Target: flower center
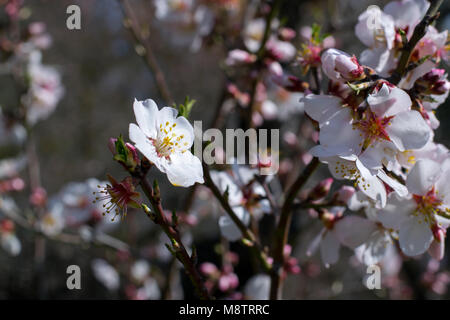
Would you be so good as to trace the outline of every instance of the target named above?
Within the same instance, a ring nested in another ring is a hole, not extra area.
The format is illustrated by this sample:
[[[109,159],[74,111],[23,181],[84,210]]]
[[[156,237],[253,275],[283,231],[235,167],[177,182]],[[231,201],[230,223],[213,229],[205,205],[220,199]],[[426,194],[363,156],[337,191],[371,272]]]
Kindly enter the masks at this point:
[[[430,224],[435,221],[434,215],[439,213],[442,211],[439,207],[443,204],[442,200],[438,198],[438,192],[433,188],[424,195],[423,196],[414,194],[413,198],[417,204],[416,211],[412,214],[416,215],[422,214],[424,218],[424,221]]]
[[[384,140],[391,141],[390,137],[386,131],[386,127],[391,124],[390,121],[394,116],[379,118],[372,112],[368,110],[365,114],[365,118],[355,123],[356,128],[360,129],[362,131],[361,136],[364,135],[365,139],[363,143],[363,148],[367,148],[372,142],[376,141],[380,141]]]
[[[169,158],[171,154],[177,151],[184,152],[188,145],[188,143],[184,141],[185,135],[175,132],[176,123],[171,124],[168,120],[164,125],[160,123],[159,129],[156,140],[151,138],[151,140],[155,147],[157,153],[159,157]]]

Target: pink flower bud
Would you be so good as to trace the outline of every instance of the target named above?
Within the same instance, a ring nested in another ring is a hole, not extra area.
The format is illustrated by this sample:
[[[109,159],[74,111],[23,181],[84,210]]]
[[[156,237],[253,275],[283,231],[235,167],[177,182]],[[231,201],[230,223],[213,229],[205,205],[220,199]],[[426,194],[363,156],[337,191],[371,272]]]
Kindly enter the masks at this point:
[[[206,263],[202,263],[199,268],[200,272],[206,276],[213,276],[218,273],[219,270],[218,269],[214,264],[209,262],[204,262]]]
[[[444,257],[445,249],[445,242],[446,230],[442,228],[435,224],[432,228],[434,239],[430,246],[428,251],[432,257],[436,259],[436,260],[440,260]]]
[[[292,251],[292,246],[288,244],[287,243],[284,247],[283,253],[285,257],[289,257],[291,255]]]
[[[230,274],[225,274],[220,277],[218,285],[220,290],[224,292],[234,289],[239,285],[239,280],[236,274],[234,273],[228,273]]]
[[[296,146],[298,144],[298,140],[297,135],[290,131],[288,131],[283,135],[283,139],[288,145],[292,147],[292,146]]]
[[[426,95],[432,94],[439,95],[446,94],[450,89],[450,82],[446,78],[445,69],[440,69],[434,68],[416,81],[415,85],[415,89],[421,93]]]
[[[228,66],[233,66],[241,64],[248,64],[252,63],[256,61],[256,55],[250,53],[246,51],[238,49],[234,49],[228,53],[228,55],[224,63]]]
[[[311,201],[315,201],[323,198],[329,193],[331,186],[333,182],[333,178],[328,178],[324,180],[323,180],[316,185],[310,192],[307,198]]]
[[[125,145],[126,147],[130,152],[133,158],[133,160],[135,164],[139,164],[140,163],[140,159],[138,155],[137,149],[131,144],[130,143],[126,143]]]
[[[289,41],[296,37],[296,33],[293,29],[285,27],[279,30],[279,35],[280,39],[284,40],[285,41]]]
[[[15,226],[13,221],[9,219],[5,219],[0,222],[0,231],[6,233],[10,233],[14,231]]]
[[[37,35],[42,33],[46,30],[46,26],[45,23],[41,22],[32,22],[34,23],[30,23],[30,24],[28,27],[29,33],[33,35]]]
[[[354,194],[355,193],[355,189],[353,187],[349,186],[342,186],[335,194],[335,200],[339,202],[340,203],[346,204]]]
[[[33,190],[29,200],[31,204],[37,207],[44,207],[47,201],[47,193],[45,189],[41,187],[38,187]]]
[[[355,56],[351,56],[346,53],[336,49],[328,49],[323,53],[321,57],[323,70],[326,75],[331,79],[338,81],[351,81],[360,80],[365,77],[364,68],[360,65]]]
[[[113,138],[111,137],[108,142],[108,147],[112,154],[115,155],[117,153],[116,150],[115,144],[117,140],[117,138]]]

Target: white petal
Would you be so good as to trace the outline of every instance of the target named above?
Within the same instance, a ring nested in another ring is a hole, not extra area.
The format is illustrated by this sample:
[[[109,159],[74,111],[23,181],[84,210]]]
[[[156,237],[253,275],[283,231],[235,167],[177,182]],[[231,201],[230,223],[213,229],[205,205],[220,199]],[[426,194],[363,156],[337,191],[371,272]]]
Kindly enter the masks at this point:
[[[179,112],[175,109],[170,107],[165,107],[158,111],[157,120],[156,126],[157,125],[158,129],[162,124],[163,128],[166,123],[167,122],[171,123],[175,123],[176,118]]]
[[[337,222],[334,227],[335,234],[339,240],[342,244],[354,249],[359,246],[367,240],[371,233],[376,230],[376,224],[372,221],[358,216],[350,215],[351,216],[346,216]]]
[[[381,141],[376,141],[371,144],[368,148],[363,151],[359,157],[359,159],[364,166],[370,169],[381,169],[383,165],[388,165],[389,163],[396,162],[396,155],[398,151],[394,144],[386,140]]]
[[[166,159],[158,156],[156,149],[152,142],[148,139],[142,130],[138,126],[134,124],[130,124],[129,129],[129,136],[131,141],[135,143],[136,148],[151,162],[156,165],[159,170],[165,173],[166,171],[164,165],[167,161]]]
[[[381,48],[367,49],[362,52],[360,56],[360,63],[364,65],[368,66],[372,68],[379,73],[379,75],[384,77],[388,77],[392,69],[395,68],[396,62],[395,55],[394,57],[395,52],[394,50],[390,50],[384,47],[379,47]]]
[[[361,163],[358,159],[356,162],[356,164],[359,170],[361,177],[358,181],[358,185],[361,191],[367,196],[376,202],[376,206],[380,208],[384,207],[386,204],[386,190],[383,184],[376,175],[372,175]]]
[[[436,183],[435,187],[438,194],[438,198],[442,200],[444,205],[448,207],[450,207],[450,170],[446,170],[439,178]]]
[[[309,245],[307,249],[306,254],[308,257],[314,254],[317,250],[318,249],[324,235],[324,233],[328,230],[325,228],[323,228],[314,238]]]
[[[370,94],[367,99],[368,104],[370,105],[370,109],[379,117],[387,117],[395,115],[401,112],[410,110],[412,103],[410,98],[408,94],[404,91],[396,87],[390,88],[384,83],[381,88],[375,93]]]
[[[355,131],[351,123],[352,119],[350,108],[342,108],[333,118],[323,124],[320,129],[319,137],[321,146],[326,149],[331,150],[330,153],[334,153],[334,155],[343,156],[355,155],[360,153],[363,138],[358,130]]]
[[[384,208],[380,210],[377,216],[378,220],[383,224],[383,226],[390,229],[399,230],[405,220],[407,220],[412,213],[413,213],[417,206],[414,200],[405,198],[400,198],[396,193],[390,193],[388,199],[387,203]]]
[[[431,134],[431,130],[419,112],[414,110],[403,112],[398,114],[391,120],[391,124],[387,126],[386,131],[390,138],[400,151],[403,151],[413,149],[419,149],[426,145],[426,143],[430,140]]]
[[[221,233],[227,240],[232,241],[236,241],[242,238],[242,234],[240,230],[232,220],[227,216],[221,216],[219,219],[219,226]],[[250,216],[248,212],[242,207],[234,207],[233,209],[235,213],[242,222],[247,226],[250,221]]]
[[[395,179],[392,178],[386,174],[383,170],[379,170],[377,176],[384,182],[392,188],[400,197],[404,197],[408,195],[408,190],[405,186]]]
[[[156,121],[158,110],[156,103],[152,99],[148,99],[144,101],[139,101],[135,99],[133,106],[134,111],[137,123],[146,136],[152,138],[156,138]]]
[[[383,11],[393,17],[397,28],[402,28],[409,27],[409,30],[414,29],[414,27],[420,20],[424,15],[430,5],[429,1],[423,0],[412,0],[408,1],[391,1],[384,7]]]
[[[436,162],[428,159],[424,159],[416,162],[415,166],[413,168],[409,173],[406,180],[406,185],[409,191],[414,194],[421,195],[425,195],[433,186],[441,174],[440,165]]]
[[[169,180],[173,185],[177,186],[188,187],[196,183],[204,183],[203,174],[203,170],[202,165],[200,160],[189,151],[182,153],[175,153],[170,156],[170,160],[165,165],[166,172]]]
[[[388,251],[393,245],[393,243],[388,233],[382,230],[378,230],[373,232],[365,243],[355,249],[355,253],[359,261],[363,263],[368,266],[376,264],[380,262],[384,258]]]
[[[401,249],[405,255],[410,256],[415,256],[419,255],[423,253],[428,249],[430,245],[433,240],[433,235],[429,225],[423,221],[422,216],[411,216],[409,219],[405,220],[399,231],[399,241]]]
[[[340,244],[338,240],[334,234],[333,231],[327,230],[324,235],[320,244],[320,251],[322,260],[326,267],[337,262],[339,258],[339,254]]]
[[[343,108],[341,99],[337,97],[329,95],[316,95],[310,94],[300,100],[304,105],[305,112],[313,119],[319,122],[319,124],[323,123],[330,120],[331,118]]]
[[[442,240],[444,241],[439,241],[439,242],[435,239],[434,239],[431,244],[428,250],[428,253],[435,259],[439,261],[442,260],[445,254],[445,239]]]

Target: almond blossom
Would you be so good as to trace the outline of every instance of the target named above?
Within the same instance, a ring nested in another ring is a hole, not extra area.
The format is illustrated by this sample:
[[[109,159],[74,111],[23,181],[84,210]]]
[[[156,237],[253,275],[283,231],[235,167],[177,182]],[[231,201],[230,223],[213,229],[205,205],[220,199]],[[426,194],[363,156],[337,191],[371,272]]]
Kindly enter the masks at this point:
[[[450,191],[448,182],[450,178],[450,162],[443,166],[432,160],[419,160],[407,176],[406,185],[410,194],[406,197],[401,198],[394,194],[390,195],[386,207],[380,211],[378,217],[385,227],[398,230],[400,247],[405,254],[409,256],[415,256],[423,253],[430,248],[434,239],[443,249],[444,243],[443,238],[446,229],[450,224],[449,214],[450,212]]]
[[[356,155],[366,167],[372,170],[381,169],[383,163],[387,165],[395,156],[396,152],[411,149],[418,149],[424,146],[429,140],[432,133],[419,112],[410,109],[411,101],[406,92],[389,84],[383,83],[377,87],[368,95],[367,102],[369,106],[363,113],[360,119],[354,111],[344,105],[341,99],[333,96],[318,96],[310,95],[303,98],[306,113],[315,120],[319,122],[320,132],[320,145],[311,150],[312,154],[320,157],[339,156],[343,157]]]
[[[181,116],[177,117],[178,113],[175,108],[165,107],[159,110],[156,104],[153,100],[149,99],[144,101],[135,100],[133,106],[137,124],[130,124],[129,129],[129,135],[138,150],[162,172],[167,174],[169,180],[173,185],[178,186],[188,187],[196,183],[203,183],[203,170],[200,160],[190,152],[194,139],[194,134],[192,126],[185,117]]]

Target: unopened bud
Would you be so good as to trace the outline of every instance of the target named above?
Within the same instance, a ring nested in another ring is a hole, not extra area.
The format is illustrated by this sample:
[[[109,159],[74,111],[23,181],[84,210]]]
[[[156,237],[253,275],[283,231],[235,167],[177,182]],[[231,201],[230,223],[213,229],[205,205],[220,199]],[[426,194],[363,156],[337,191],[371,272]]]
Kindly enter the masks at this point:
[[[322,54],[321,58],[323,70],[326,75],[331,79],[339,81],[353,81],[360,80],[365,78],[364,69],[357,60],[355,56],[351,56],[344,52],[336,49],[328,49]]]
[[[41,187],[38,187],[33,190],[31,195],[30,196],[29,200],[31,204],[37,207],[44,207],[47,201],[47,193],[45,189]]]
[[[333,182],[333,178],[328,178],[324,180],[323,180],[316,185],[310,192],[307,198],[310,201],[315,201],[323,198],[329,193],[331,186]]]
[[[281,40],[288,41],[293,40],[291,39],[295,38],[296,34],[295,30],[294,30],[290,28],[284,27],[279,29],[279,37]]]
[[[355,193],[355,189],[351,186],[343,186],[333,195],[334,200],[342,204],[346,204],[354,194]]]
[[[256,55],[250,53],[246,51],[238,49],[234,49],[229,52],[227,57],[224,63],[228,66],[233,66],[243,64],[248,64],[252,63],[256,61]]]

